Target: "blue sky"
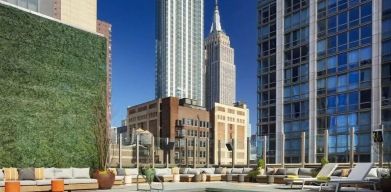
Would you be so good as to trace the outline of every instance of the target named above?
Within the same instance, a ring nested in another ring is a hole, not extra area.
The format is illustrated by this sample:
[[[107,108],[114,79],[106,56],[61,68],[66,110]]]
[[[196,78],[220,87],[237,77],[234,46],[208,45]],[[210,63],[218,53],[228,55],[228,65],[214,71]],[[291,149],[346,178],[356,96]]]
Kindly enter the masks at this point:
[[[127,107],[154,99],[155,65],[155,0],[98,0],[98,18],[112,24],[112,65],[113,69],[112,78],[112,114],[113,126],[119,126],[121,122],[126,116],[126,109]],[[237,72],[237,100],[246,102],[250,109],[250,121],[254,132],[256,125],[256,112],[257,97],[256,93],[257,83],[256,73],[257,67],[257,12],[256,8],[257,0],[219,0],[220,13],[223,30],[231,37],[231,45],[235,50],[235,61]],[[205,0],[205,35],[208,35],[213,18],[214,0]]]

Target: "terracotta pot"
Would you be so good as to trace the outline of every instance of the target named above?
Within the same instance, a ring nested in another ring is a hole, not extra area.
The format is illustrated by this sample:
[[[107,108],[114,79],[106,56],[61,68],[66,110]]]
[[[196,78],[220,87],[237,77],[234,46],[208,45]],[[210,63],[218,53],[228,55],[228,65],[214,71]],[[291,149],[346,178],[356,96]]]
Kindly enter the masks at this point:
[[[382,178],[380,181],[380,185],[383,192],[389,191],[391,188],[391,178]]]
[[[111,189],[114,184],[115,178],[115,176],[113,172],[108,170],[104,171],[96,171],[94,175],[94,176],[97,180],[99,187],[99,189]]]

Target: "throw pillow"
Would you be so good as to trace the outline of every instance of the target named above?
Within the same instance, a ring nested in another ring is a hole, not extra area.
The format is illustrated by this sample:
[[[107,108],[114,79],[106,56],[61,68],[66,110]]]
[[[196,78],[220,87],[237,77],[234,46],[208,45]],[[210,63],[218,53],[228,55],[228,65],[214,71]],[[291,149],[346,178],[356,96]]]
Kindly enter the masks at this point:
[[[274,175],[286,175],[286,169],[282,168],[278,168]]]
[[[125,169],[121,168],[117,168],[116,172],[117,170],[117,175],[120,176],[126,176],[126,174]]]
[[[18,180],[18,172],[16,168],[5,168],[3,169],[4,171],[4,180],[7,181],[7,180],[11,181]]]
[[[299,168],[287,168],[286,171],[286,175],[293,175],[297,176],[298,174]]]
[[[341,169],[341,177],[348,177],[349,173],[350,173],[350,169]]]
[[[220,167],[215,169],[215,174],[226,174],[226,168]]]
[[[126,176],[134,175],[138,175],[138,169],[136,168],[126,168],[125,170]]]
[[[22,168],[24,169],[19,169],[19,180],[35,180],[35,172],[34,168]]]
[[[4,179],[4,174],[2,169],[0,169],[0,181],[3,181]]]
[[[35,168],[34,170],[35,176],[35,180],[44,180],[45,176],[44,178],[44,168]]]
[[[277,169],[268,167],[266,169],[266,174],[269,175],[274,175],[276,170]]]
[[[367,177],[372,177],[376,178],[377,176],[377,168],[372,168],[368,174]]]
[[[73,178],[80,179],[90,179],[90,169],[88,168],[72,168],[72,174]]]
[[[70,168],[64,168],[62,169],[56,168],[54,172],[54,177],[57,179],[71,179],[72,177],[72,169]]]

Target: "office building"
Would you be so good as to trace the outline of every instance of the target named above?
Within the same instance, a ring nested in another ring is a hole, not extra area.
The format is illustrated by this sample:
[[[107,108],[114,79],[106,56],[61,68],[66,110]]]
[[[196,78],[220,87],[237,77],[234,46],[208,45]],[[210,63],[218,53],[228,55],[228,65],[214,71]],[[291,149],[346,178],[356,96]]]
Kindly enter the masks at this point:
[[[365,0],[357,1],[339,0],[320,0],[316,1],[302,0],[258,0],[258,40],[259,50],[258,59],[259,63],[258,72],[258,137],[267,136],[267,163],[296,163],[301,162],[300,152],[301,138],[301,133],[305,131],[305,162],[312,163],[319,162],[327,150],[330,162],[349,162],[349,131],[354,128],[354,161],[359,162],[378,162],[378,144],[373,142],[371,135],[372,131],[383,127],[385,141],[384,146],[390,145],[391,117],[390,109],[391,105],[390,61],[389,56],[391,50],[389,37],[391,2],[386,0]],[[388,148],[384,150],[384,160],[390,160],[391,152]],[[328,146],[324,146],[325,130],[328,131]],[[282,145],[283,133],[285,137],[285,146]]]
[[[128,107],[128,135],[131,140],[131,144],[136,143],[136,138],[135,134],[137,130],[145,130],[150,132],[155,138],[156,149],[155,154],[155,163],[166,163],[165,157],[168,153],[169,157],[169,163],[174,163],[184,165],[193,165],[195,160],[197,165],[207,164],[208,145],[209,132],[211,125],[209,112],[197,105],[196,101],[188,99],[181,99],[173,97],[166,97],[168,98],[158,99],[134,106]],[[174,145],[169,149],[165,148],[169,142]]]
[[[211,140],[212,158],[213,163],[217,165],[231,165],[233,160],[235,165],[243,164],[247,164],[247,131],[249,111],[246,105],[241,103],[237,103],[233,106],[216,103],[211,111],[211,120],[213,124],[212,129],[212,135],[213,140]],[[229,151],[225,144],[231,144],[234,152],[234,156],[232,158],[232,151]]]
[[[214,17],[211,29],[209,34],[205,41],[205,50],[206,80],[206,84],[205,86],[206,90],[205,94],[206,108],[211,109],[214,105],[214,103],[218,103],[232,106],[236,100],[236,69],[234,63],[234,49],[230,45],[230,39],[227,35],[223,30],[221,25],[218,5],[216,0],[216,3],[214,13]]]
[[[156,0],[157,8],[156,55],[156,84],[155,86],[156,98],[174,97],[183,98],[188,98],[197,101],[197,105],[204,106],[204,87],[205,81],[203,36],[204,26],[203,12],[204,6],[204,0],[185,0],[181,1],[173,0]]]

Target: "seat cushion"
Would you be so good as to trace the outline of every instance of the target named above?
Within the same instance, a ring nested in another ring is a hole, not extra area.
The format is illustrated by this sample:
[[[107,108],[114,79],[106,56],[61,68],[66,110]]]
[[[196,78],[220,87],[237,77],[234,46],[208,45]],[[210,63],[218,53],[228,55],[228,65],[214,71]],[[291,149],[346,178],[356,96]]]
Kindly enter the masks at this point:
[[[155,169],[155,174],[156,176],[167,175],[171,175],[171,169],[167,168],[164,168],[160,169]]]
[[[201,168],[200,170],[201,174],[203,172],[207,174],[213,174],[215,172],[215,168]]]
[[[232,168],[226,168],[226,174],[230,174],[232,172]]]
[[[253,169],[254,168],[243,168],[243,172],[241,173],[246,174],[247,174],[251,172]]]
[[[4,181],[0,181],[0,187],[4,187],[5,183]]]
[[[32,180],[21,180],[20,183],[21,186],[32,186],[36,185],[36,181]]]
[[[138,175],[138,169],[136,168],[126,168],[125,171],[126,176],[134,175]]]
[[[277,169],[269,167],[267,167],[266,170],[266,175],[274,175],[277,170]]]
[[[90,179],[90,169],[88,168],[72,168],[72,178],[75,179]]]
[[[180,177],[186,177],[184,178],[194,177],[194,174],[180,174]]]
[[[19,180],[35,180],[35,172],[34,168],[21,168],[23,169],[19,169]]]
[[[233,168],[231,172],[233,174],[239,174],[243,173],[243,168]]]
[[[125,176],[115,176],[115,180],[118,181],[119,180],[123,180]]]
[[[97,183],[97,180],[95,179],[69,179],[69,184],[86,184],[93,183]]]
[[[188,174],[200,174],[200,171],[197,169],[189,169],[187,173]]]
[[[290,175],[297,176],[299,171],[299,168],[287,168],[286,171],[286,175]]]
[[[215,169],[215,174],[226,174],[226,169],[227,168],[221,167]]]
[[[72,168],[55,168],[54,171],[54,178],[57,179],[71,179],[72,177]]]
[[[51,180],[47,180],[49,179],[45,180],[38,180],[37,179],[36,184],[39,186],[51,185]]]

